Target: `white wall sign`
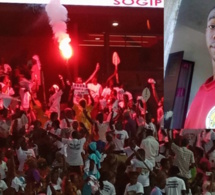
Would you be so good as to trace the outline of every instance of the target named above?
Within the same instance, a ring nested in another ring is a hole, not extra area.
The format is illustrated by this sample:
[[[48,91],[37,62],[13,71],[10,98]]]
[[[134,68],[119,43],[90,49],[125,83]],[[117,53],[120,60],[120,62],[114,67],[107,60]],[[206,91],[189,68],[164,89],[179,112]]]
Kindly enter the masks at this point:
[[[130,7],[149,8],[163,8],[164,6],[164,0],[61,0],[61,4],[68,5],[75,5],[94,6],[104,6],[123,7]],[[0,3],[18,3],[37,4],[48,4],[49,2],[49,0],[0,0]]]

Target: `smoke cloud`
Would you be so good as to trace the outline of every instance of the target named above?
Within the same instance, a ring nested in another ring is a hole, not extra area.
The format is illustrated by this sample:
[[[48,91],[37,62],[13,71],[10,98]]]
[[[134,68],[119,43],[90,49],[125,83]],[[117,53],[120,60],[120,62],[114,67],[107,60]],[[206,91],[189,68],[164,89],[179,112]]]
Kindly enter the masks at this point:
[[[47,14],[49,18],[49,23],[52,28],[53,33],[56,40],[60,43],[65,38],[70,41],[69,35],[67,33],[67,25],[66,23],[68,19],[68,12],[66,8],[60,3],[60,0],[50,0],[49,4],[46,5],[45,9]]]

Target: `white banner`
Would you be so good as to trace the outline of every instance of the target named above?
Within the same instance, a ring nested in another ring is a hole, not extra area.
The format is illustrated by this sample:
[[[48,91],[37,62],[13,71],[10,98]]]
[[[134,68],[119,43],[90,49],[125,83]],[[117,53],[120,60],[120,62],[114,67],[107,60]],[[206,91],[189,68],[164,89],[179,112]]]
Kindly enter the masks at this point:
[[[84,96],[84,95],[88,95],[89,94],[88,89],[85,83],[77,84],[78,83],[74,83],[73,82],[72,87],[74,90],[74,102],[78,104],[80,99],[85,97]]]
[[[61,0],[61,4],[69,5],[73,5],[92,6],[104,6],[123,7],[128,7],[151,8],[164,8],[164,0]],[[48,4],[49,2],[49,0],[0,0],[0,3],[18,3],[37,4]]]

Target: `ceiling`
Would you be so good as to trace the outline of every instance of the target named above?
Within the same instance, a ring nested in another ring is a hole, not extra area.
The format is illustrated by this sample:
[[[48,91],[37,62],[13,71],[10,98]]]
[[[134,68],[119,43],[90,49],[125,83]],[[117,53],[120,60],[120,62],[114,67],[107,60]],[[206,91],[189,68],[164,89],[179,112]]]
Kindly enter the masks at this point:
[[[112,35],[110,39],[112,45],[116,46],[145,47],[150,47],[157,43],[158,41],[163,40],[163,9],[157,8],[142,8],[106,7],[84,6],[67,6],[66,7],[68,11],[68,20],[67,25],[68,33],[74,33],[78,34],[79,41],[80,45],[90,46],[91,45],[103,46],[105,37],[104,38],[104,33]],[[11,4],[6,4],[2,3],[0,6],[0,28],[1,26],[0,36],[51,36],[52,32],[45,9],[45,5]],[[115,21],[119,22],[119,26],[113,27],[111,23]],[[99,38],[99,40],[94,40]]]
[[[182,0],[181,6],[179,10],[178,21],[181,24],[187,26],[203,33],[205,33],[206,24],[207,18],[209,12],[215,5],[215,4],[214,0],[203,0],[205,1],[199,0]]]

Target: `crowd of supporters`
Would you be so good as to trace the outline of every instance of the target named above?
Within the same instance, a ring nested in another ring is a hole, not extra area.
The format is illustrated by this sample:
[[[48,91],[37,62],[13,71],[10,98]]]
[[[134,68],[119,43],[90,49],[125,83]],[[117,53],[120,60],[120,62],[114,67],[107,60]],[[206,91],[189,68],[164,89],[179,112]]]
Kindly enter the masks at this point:
[[[88,80],[84,81],[79,76],[73,84],[59,75],[57,84],[53,84],[49,90],[49,99],[48,104],[44,109],[38,97],[38,91],[42,87],[39,58],[35,54],[32,58],[32,65],[12,69],[8,64],[2,63],[0,67],[0,147],[0,194],[45,194],[49,195],[60,194],[70,195],[81,194],[85,195],[92,194],[129,195],[137,194],[156,195],[165,194],[169,195],[184,194],[212,194],[215,190],[213,169],[215,157],[214,153],[215,145],[215,134],[213,130],[170,130],[164,129],[163,98],[159,99],[156,93],[154,79],[149,79],[150,88],[145,89],[146,93],[140,94],[136,97],[124,88],[122,84],[115,83],[114,79],[118,73],[116,68],[114,73],[108,78],[105,87],[98,83],[96,75],[99,71],[99,63]],[[157,103],[157,115],[153,116],[147,106],[148,92],[149,90]]]

